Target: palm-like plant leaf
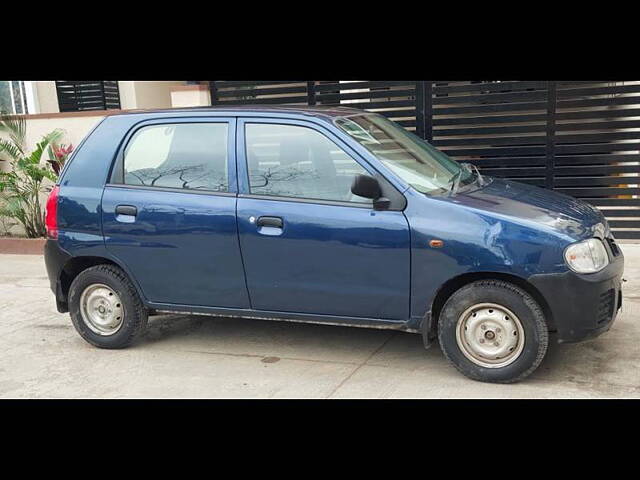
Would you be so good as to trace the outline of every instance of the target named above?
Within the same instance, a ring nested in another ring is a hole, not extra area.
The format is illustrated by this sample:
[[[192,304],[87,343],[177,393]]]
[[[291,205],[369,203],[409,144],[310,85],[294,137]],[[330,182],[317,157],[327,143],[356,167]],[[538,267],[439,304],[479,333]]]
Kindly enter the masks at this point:
[[[24,155],[26,136],[26,122],[23,116],[6,116],[4,117],[0,117],[0,132],[5,132],[20,154]]]
[[[19,216],[23,209],[22,200],[18,197],[7,197],[4,208],[8,213],[9,211],[10,216]]]
[[[17,160],[22,155],[18,147],[16,147],[14,143],[8,140],[0,139],[0,154],[3,153],[8,156],[10,160]],[[0,158],[1,161],[6,159]]]
[[[42,155],[47,147],[48,145],[56,143],[62,138],[63,134],[61,130],[57,129],[43,136],[41,141],[36,144],[36,147],[27,158],[30,163],[38,165],[41,161]]]

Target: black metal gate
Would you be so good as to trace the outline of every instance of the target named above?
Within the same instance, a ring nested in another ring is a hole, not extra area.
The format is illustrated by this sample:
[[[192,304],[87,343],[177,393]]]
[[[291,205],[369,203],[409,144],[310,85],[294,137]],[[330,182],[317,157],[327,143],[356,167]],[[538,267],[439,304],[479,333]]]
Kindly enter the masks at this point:
[[[358,108],[383,114],[425,139],[454,158],[476,164],[484,173],[552,189],[586,200],[604,211],[617,239],[640,239],[640,90],[640,81],[609,82],[595,81],[565,82],[530,81],[486,81],[210,81],[212,105],[266,104],[339,105]]]

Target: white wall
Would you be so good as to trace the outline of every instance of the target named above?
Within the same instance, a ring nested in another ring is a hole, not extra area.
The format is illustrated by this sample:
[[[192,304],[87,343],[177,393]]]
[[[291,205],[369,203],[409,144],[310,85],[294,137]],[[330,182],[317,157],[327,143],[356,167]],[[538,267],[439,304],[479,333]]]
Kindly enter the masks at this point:
[[[179,108],[186,107],[207,106],[211,106],[211,98],[208,86],[202,86],[198,85],[196,86],[189,86],[175,87],[171,92],[171,101],[172,107]]]
[[[171,108],[171,91],[173,87],[184,85],[184,81],[137,81],[136,84],[136,94],[137,108],[147,109],[148,108]]]
[[[36,91],[35,95],[36,99],[36,111],[31,113],[54,113],[59,112],[58,102],[55,81],[35,81],[33,84]]]
[[[37,142],[46,134],[57,128],[64,132],[64,136],[61,143],[77,145],[105,115],[101,114],[76,116],[67,116],[63,114],[55,115],[39,115],[27,117],[27,130],[26,141],[28,151],[34,150]],[[7,172],[9,165],[9,161],[0,161],[0,169]],[[45,152],[44,159],[49,158]],[[0,133],[0,138],[4,135]]]
[[[174,87],[185,85],[183,81],[118,81],[119,86],[121,105],[121,109],[141,109],[164,108],[171,108],[172,105],[171,92]]]
[[[137,108],[135,84],[137,82],[131,81],[118,81],[121,109],[125,110],[129,109],[133,109]]]

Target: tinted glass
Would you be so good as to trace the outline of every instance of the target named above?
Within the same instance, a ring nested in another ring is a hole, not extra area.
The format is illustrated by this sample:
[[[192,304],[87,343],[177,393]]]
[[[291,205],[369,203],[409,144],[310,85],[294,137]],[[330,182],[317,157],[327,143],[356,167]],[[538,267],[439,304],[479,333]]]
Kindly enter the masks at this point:
[[[372,153],[390,169],[414,188],[423,193],[442,193],[450,190],[453,182],[458,175],[462,185],[473,180],[475,174],[463,168],[455,161],[426,142],[397,124],[380,115],[374,114],[360,114],[336,118],[334,123]]]
[[[354,177],[358,174],[367,174],[366,170],[328,138],[313,129],[299,126],[271,124],[247,124],[245,132],[251,194],[255,194],[360,203],[371,203],[371,199],[367,199],[351,194],[351,187]]]
[[[179,124],[147,126],[137,131],[129,143],[124,154],[124,180],[125,184],[186,189],[194,189],[221,192],[228,192],[227,161],[227,139],[228,125],[224,123],[181,123]]]

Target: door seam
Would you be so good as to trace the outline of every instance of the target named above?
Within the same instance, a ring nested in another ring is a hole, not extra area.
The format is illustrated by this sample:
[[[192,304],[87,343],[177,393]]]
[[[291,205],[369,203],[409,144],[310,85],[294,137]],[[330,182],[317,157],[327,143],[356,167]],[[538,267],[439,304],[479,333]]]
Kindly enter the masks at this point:
[[[245,289],[246,290],[250,308],[253,309],[253,305],[248,285],[248,281],[240,235],[238,208],[240,189],[240,184],[238,164],[240,156],[238,139],[240,126],[243,123],[236,117],[235,121],[234,150],[234,155],[236,175],[236,185],[235,208],[236,231],[238,248],[243,269]]]

